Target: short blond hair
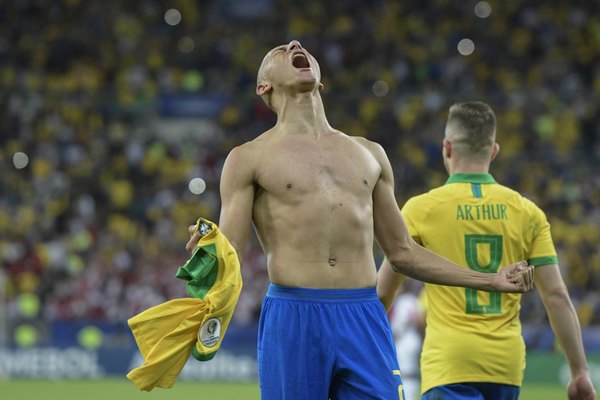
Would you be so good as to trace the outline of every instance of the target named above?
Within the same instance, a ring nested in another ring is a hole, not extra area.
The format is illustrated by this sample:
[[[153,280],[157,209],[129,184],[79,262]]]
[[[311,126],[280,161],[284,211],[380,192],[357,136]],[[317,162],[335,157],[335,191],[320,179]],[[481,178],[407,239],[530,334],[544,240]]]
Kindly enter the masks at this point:
[[[286,45],[279,45],[270,50],[264,57],[258,70],[257,75],[257,83],[256,81],[257,86],[263,83],[267,78],[267,71],[269,66],[269,62],[273,53],[276,49],[280,48]],[[272,97],[268,94],[261,96],[261,97],[265,103],[269,108],[273,110],[270,97]]]
[[[478,159],[484,159],[490,155],[495,144],[496,128],[496,118],[493,110],[488,104],[478,101],[456,103],[450,107],[446,127],[446,138],[451,141],[456,152],[460,155]]]

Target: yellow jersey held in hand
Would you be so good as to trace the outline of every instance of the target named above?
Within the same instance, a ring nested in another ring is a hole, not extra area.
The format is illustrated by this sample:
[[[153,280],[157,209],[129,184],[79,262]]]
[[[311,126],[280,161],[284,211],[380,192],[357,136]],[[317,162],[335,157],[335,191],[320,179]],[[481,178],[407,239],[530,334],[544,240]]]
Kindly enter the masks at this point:
[[[198,230],[202,236],[195,251],[188,261],[177,270],[176,277],[186,281],[188,293],[192,298],[174,299],[150,308],[128,320],[129,324],[144,360],[144,364],[130,372],[127,376],[139,389],[149,391],[155,387],[168,388],[172,387],[191,353],[197,360],[204,361],[212,359],[220,347],[238,300],[242,287],[240,264],[235,250],[215,224],[207,220],[198,219]]]

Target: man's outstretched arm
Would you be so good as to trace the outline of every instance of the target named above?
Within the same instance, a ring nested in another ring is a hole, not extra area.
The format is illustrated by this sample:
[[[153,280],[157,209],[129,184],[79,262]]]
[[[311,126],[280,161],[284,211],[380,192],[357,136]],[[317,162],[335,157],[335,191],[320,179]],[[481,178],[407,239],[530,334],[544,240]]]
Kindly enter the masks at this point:
[[[405,280],[406,276],[393,270],[391,265],[386,257],[382,263],[378,271],[377,278],[377,293],[380,300],[385,307],[386,311],[390,310],[396,297],[399,288]]]
[[[565,354],[571,373],[571,379],[568,386],[568,400],[592,400],[596,399],[595,391],[590,378],[583,345],[580,326],[578,318],[559,270],[558,264],[536,267],[535,280],[550,321],[551,326]]]

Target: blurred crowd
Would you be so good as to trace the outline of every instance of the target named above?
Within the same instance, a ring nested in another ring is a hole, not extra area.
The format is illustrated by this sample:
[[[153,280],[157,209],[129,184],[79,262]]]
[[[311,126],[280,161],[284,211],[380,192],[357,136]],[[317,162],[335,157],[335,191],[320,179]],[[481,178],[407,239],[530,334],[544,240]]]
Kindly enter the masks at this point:
[[[266,51],[296,38],[319,60],[325,87],[322,95],[331,125],[349,134],[364,136],[383,144],[394,167],[398,203],[446,181],[440,151],[447,108],[456,101],[483,100],[496,110],[501,151],[491,170],[497,180],[522,192],[546,211],[559,254],[561,269],[584,327],[600,323],[600,3],[500,0],[458,2],[445,0],[416,1],[352,0],[340,2],[311,0],[143,1],[131,1],[22,0],[0,3],[0,289],[8,321],[51,321],[79,319],[122,322],[151,305],[185,294],[185,285],[174,277],[176,269],[186,261],[187,228],[200,215],[217,222],[219,205],[218,184],[220,169],[229,150],[268,129],[276,119],[255,94],[256,71]],[[244,257],[244,290],[234,318],[239,323],[255,323],[267,285],[266,261],[255,238]],[[200,98],[220,105],[211,113],[165,112],[165,100],[177,98]],[[546,320],[539,298],[529,293],[524,300],[523,317],[532,323]],[[199,177],[207,183],[203,193],[190,191],[189,180]]]

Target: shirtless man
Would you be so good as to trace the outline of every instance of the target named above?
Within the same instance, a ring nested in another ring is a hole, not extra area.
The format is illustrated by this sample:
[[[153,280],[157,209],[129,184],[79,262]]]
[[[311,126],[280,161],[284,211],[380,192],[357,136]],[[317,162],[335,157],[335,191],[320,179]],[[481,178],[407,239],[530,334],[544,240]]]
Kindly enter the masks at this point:
[[[255,139],[231,150],[223,167],[220,185],[221,198],[220,227],[240,256],[244,254],[252,222],[268,261],[268,273],[271,284],[263,304],[259,326],[258,349],[259,380],[262,400],[297,399],[403,399],[403,392],[393,339],[383,306],[378,300],[375,288],[377,276],[372,243],[377,241],[396,271],[423,281],[494,291],[525,292],[532,288],[532,267],[519,263],[496,274],[480,273],[460,267],[416,244],[407,231],[394,195],[394,180],[390,163],[382,147],[361,137],[351,137],[331,127],[327,121],[320,93],[322,87],[319,64],[296,40],[270,51],[264,58],[258,73],[256,92],[278,116],[277,125]],[[192,225],[187,250],[192,251],[199,240]]]

